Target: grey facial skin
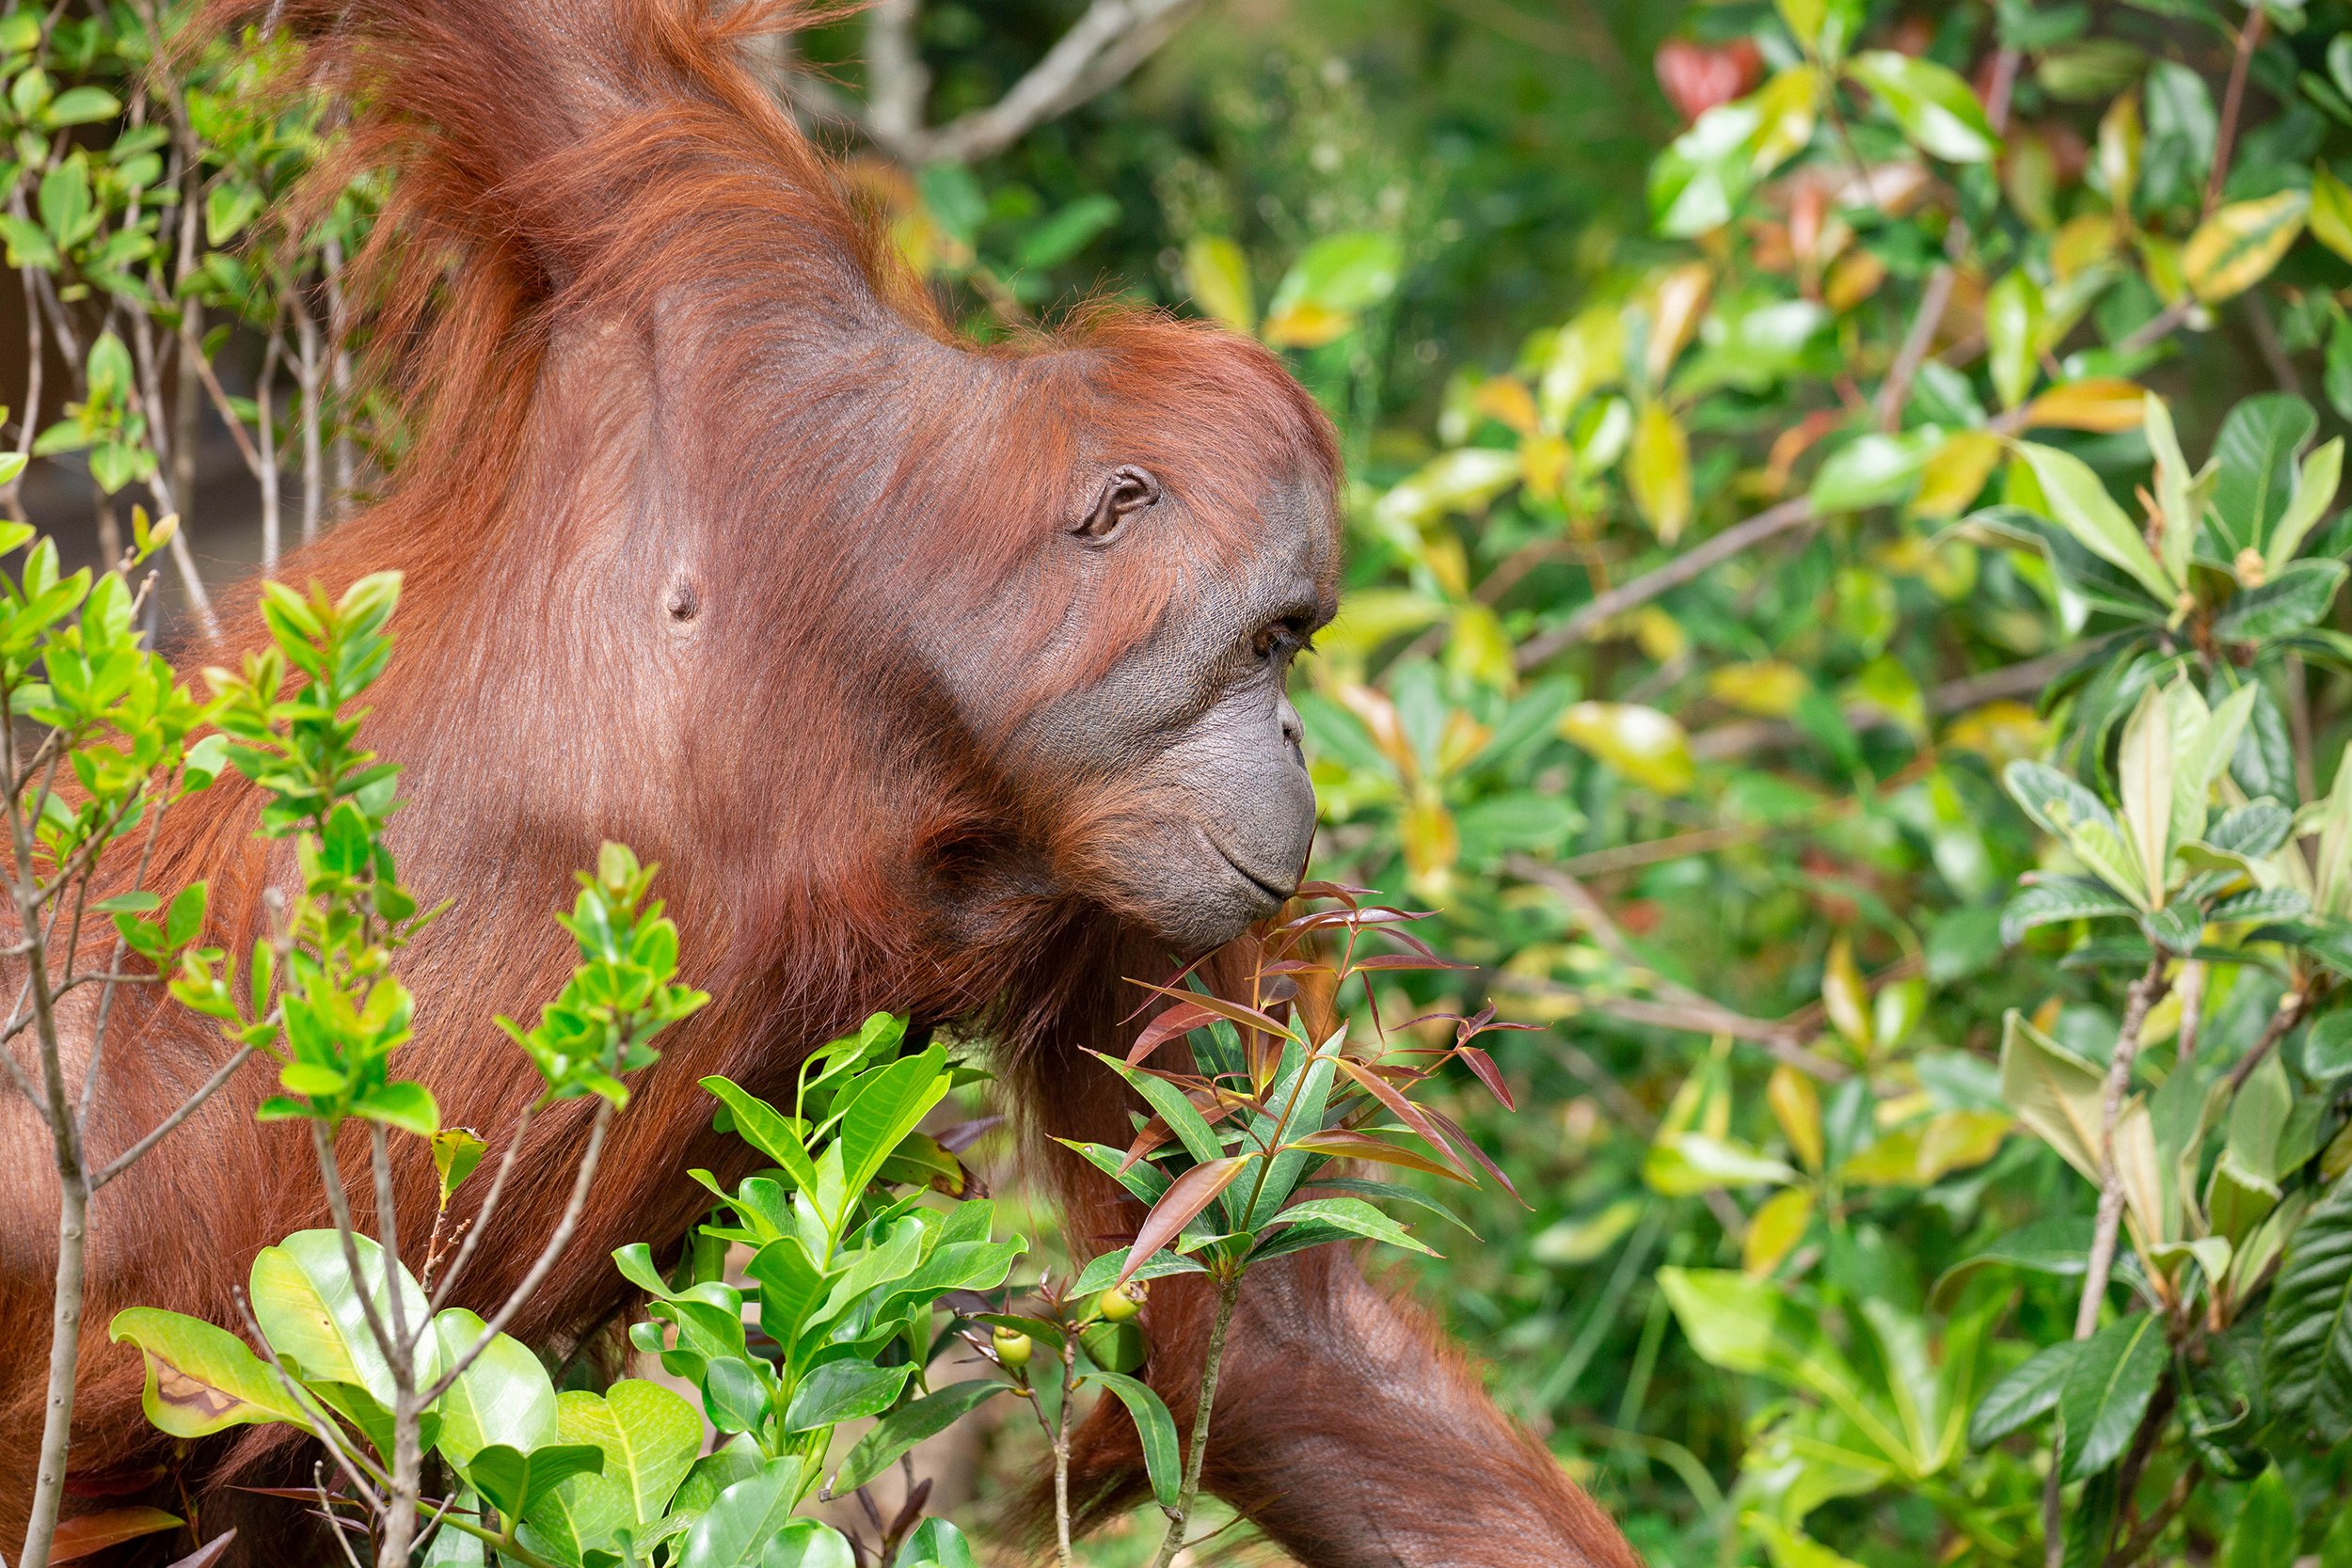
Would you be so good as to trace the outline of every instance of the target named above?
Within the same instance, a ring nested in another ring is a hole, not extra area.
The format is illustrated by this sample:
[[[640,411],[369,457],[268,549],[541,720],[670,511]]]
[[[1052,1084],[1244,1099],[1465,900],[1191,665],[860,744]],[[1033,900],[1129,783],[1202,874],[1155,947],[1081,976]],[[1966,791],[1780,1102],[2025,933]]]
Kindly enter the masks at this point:
[[[1173,570],[1182,584],[1157,626],[1098,683],[1051,704],[1025,722],[1011,747],[1019,768],[1043,775],[1091,780],[1112,802],[1113,823],[1095,836],[1092,893],[1185,952],[1207,952],[1277,909],[1297,885],[1315,826],[1315,800],[1301,751],[1301,722],[1284,689],[1290,664],[1304,641],[1333,614],[1334,539],[1327,500],[1304,484],[1266,499],[1260,542],[1245,572],[1214,572],[1186,556],[1187,521],[1182,489],[1172,484],[1103,537],[1073,535],[1066,546],[1092,553],[1094,571]]]

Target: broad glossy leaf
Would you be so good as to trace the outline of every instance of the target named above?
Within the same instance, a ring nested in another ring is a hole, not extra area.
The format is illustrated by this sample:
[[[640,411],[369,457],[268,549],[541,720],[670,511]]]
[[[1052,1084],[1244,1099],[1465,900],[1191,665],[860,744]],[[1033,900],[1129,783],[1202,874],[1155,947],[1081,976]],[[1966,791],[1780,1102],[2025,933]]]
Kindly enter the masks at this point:
[[[644,1379],[622,1379],[601,1395],[575,1389],[561,1394],[555,1425],[558,1443],[593,1446],[604,1453],[601,1471],[575,1476],[558,1485],[529,1512],[529,1523],[541,1537],[568,1547],[573,1556],[609,1544],[617,1530],[628,1529],[639,1540],[662,1518],[673,1496],[695,1463],[703,1441],[703,1420],[691,1404],[672,1390]]]
[[[551,1438],[557,1419],[557,1396],[551,1380],[536,1354],[516,1338],[499,1334],[442,1397],[438,1406],[443,1420],[436,1449],[462,1469],[482,1448],[500,1442],[525,1451]],[[477,1314],[463,1308],[449,1308],[436,1316],[433,1326],[446,1365],[452,1365],[480,1339],[486,1324]]]
[[[2003,908],[2000,926],[2001,943],[2013,946],[2030,928],[2048,924],[2081,919],[2136,915],[2135,906],[2096,879],[2085,877],[2043,876],[2036,883],[2023,887]]]
[[[297,1232],[256,1255],[249,1275],[249,1297],[254,1316],[271,1345],[306,1382],[355,1386],[389,1411],[394,1397],[392,1367],[373,1337],[336,1230],[315,1229]],[[386,1284],[383,1253],[373,1238],[358,1236],[352,1239],[379,1320],[389,1333],[390,1291]],[[427,1299],[403,1265],[394,1264],[407,1323],[413,1332],[427,1328]],[[429,1332],[420,1334],[414,1369],[417,1384],[427,1386],[440,1375],[441,1358],[437,1338]]]
[[[2352,1428],[2352,1176],[2339,1180],[2324,1199],[2311,1209],[2290,1243],[2264,1317],[2263,1378],[2280,1418],[2296,1422],[2322,1445],[2339,1442]]]
[[[1184,245],[1184,278],[1194,304],[1209,314],[1244,334],[1252,330],[1255,325],[1254,298],[1246,254],[1236,243],[1225,236],[1197,235]]]
[[[794,1518],[768,1541],[758,1559],[758,1568],[856,1568],[857,1559],[847,1538],[831,1527],[812,1518]]]
[[[1889,51],[1870,51],[1853,56],[1847,72],[1867,87],[1899,125],[1907,138],[1929,154],[1954,163],[1987,163],[1999,152],[2000,141],[1969,85],[1953,71],[1931,61]]]
[[[2309,404],[2289,393],[2266,393],[2244,399],[2229,411],[2212,451],[2217,470],[2211,500],[2215,526],[2228,556],[2249,546],[2259,549],[2288,507],[2296,475],[2296,455],[2315,431],[2316,418]]]
[[[2064,1277],[2077,1277],[2087,1271],[2087,1257],[2092,1241],[2091,1221],[2078,1217],[2033,1221],[1954,1266],[1937,1280],[1929,1301],[1932,1309],[1947,1311],[1968,1281],[1988,1267],[2010,1267]]]
[[[2217,1561],[2219,1568],[2277,1568],[2299,1560],[2301,1528],[2283,1477],[2275,1465],[2257,1476],[2249,1486]]]
[[[2309,533],[2334,502],[2341,483],[2344,441],[2341,436],[2332,438],[2310,453],[2302,462],[2287,506],[2271,531],[2265,548],[2265,565],[2275,577],[2298,551]]]
[[[1751,1275],[1769,1275],[1803,1238],[1809,1227],[1816,1203],[1810,1188],[1790,1188],[1775,1194],[1755,1212],[1741,1239],[1741,1268]]]
[[[2053,518],[2090,551],[2128,573],[2160,603],[2169,607],[2179,589],[2149,550],[2138,529],[2108,495],[2102,482],[2087,465],[2072,454],[2034,443],[2020,442],[2017,450],[2029,467],[2050,506]]]
[[[1858,511],[1901,499],[1946,440],[1944,431],[1929,425],[1898,434],[1868,433],[1853,439],[1831,454],[1817,472],[1807,493],[1818,510],[1826,513]]]
[[[2265,198],[2224,205],[2197,229],[2181,250],[2183,277],[2198,299],[2210,304],[2232,298],[2262,279],[2279,263],[2301,230],[2311,202],[2305,192],[2290,188]]]
[[[2058,1395],[2062,1435],[2059,1465],[2068,1480],[2081,1480],[2104,1470],[2121,1458],[2142,1417],[2170,1354],[2160,1315],[2139,1312],[2113,1323],[2080,1345]]]
[[[1971,1447],[1981,1449],[2034,1422],[2056,1408],[2072,1368],[2083,1347],[2080,1341],[2063,1340],[2041,1350],[1987,1393],[1971,1417],[1968,1436]]]
[[[2272,579],[2234,596],[2213,621],[2214,636],[2230,642],[2251,642],[2284,637],[2318,623],[2326,615],[2351,567],[2337,560],[2299,560],[2287,562]]]
[[[113,1342],[134,1344],[144,1354],[146,1369],[142,1406],[149,1421],[166,1433],[182,1439],[202,1436],[235,1425],[274,1421],[303,1423],[303,1414],[263,1360],[236,1337],[204,1321],[151,1307],[134,1307],[116,1313],[107,1329]]]
[[[840,1111],[836,1135],[842,1155],[846,1192],[853,1198],[869,1183],[885,1160],[950,1088],[945,1048],[935,1044],[917,1054],[892,1062],[867,1074]]]
[[[1153,1254],[1129,1273],[1124,1270],[1128,1250],[1119,1249],[1099,1255],[1083,1269],[1072,1288],[1073,1295],[1083,1296],[1100,1292],[1124,1278],[1127,1282],[1145,1281],[1172,1275],[1206,1273],[1205,1266],[1192,1258],[1165,1249]]]
[[[678,1568],[753,1568],[764,1544],[788,1525],[798,1496],[803,1465],[796,1456],[773,1459],[749,1476],[725,1487],[688,1532]]]
[[[568,1478],[598,1471],[605,1461],[602,1450],[592,1445],[543,1445],[526,1453],[507,1445],[494,1444],[478,1450],[464,1471],[467,1481],[506,1517],[522,1518]]]
[[[1750,1278],[1736,1271],[1689,1269],[1670,1266],[1658,1270],[1657,1280],[1692,1346],[1703,1359],[1728,1370],[1767,1376],[1817,1394],[1836,1407],[1891,1459],[1907,1454],[1909,1446],[1887,1412],[1865,1393],[1865,1385],[1841,1351],[1826,1337],[1817,1314],[1806,1311],[1780,1284]]]

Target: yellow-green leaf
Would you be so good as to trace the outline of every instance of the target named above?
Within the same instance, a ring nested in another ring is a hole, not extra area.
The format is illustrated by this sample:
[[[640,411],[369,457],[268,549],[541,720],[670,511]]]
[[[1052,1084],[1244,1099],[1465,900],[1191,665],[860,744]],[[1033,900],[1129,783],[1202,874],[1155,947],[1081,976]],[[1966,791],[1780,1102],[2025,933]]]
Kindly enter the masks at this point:
[[[1784,718],[1793,711],[1811,687],[1804,671],[1787,661],[1767,659],[1728,665],[1711,672],[1707,678],[1709,692],[1722,701],[1751,713],[1772,718]]]
[[[2344,259],[2352,260],[2352,189],[2333,174],[2323,162],[2313,166],[2309,224],[2314,237]]]
[[[1814,1206],[1813,1193],[1808,1188],[1788,1188],[1769,1198],[1751,1218],[1741,1244],[1743,1270],[1751,1275],[1769,1275],[1803,1237],[1810,1222]]]
[[[1776,1067],[1768,1083],[1767,1100],[1773,1116],[1793,1152],[1807,1170],[1820,1170],[1824,1149],[1821,1109],[1818,1090],[1810,1077],[1793,1066],[1785,1063]]]
[[[1679,422],[1662,403],[1653,402],[1644,406],[1636,421],[1626,477],[1636,507],[1661,543],[1673,544],[1690,518],[1692,501],[1688,439]]]
[[[1873,1040],[1867,990],[1852,954],[1850,939],[1841,934],[1833,942],[1825,962],[1821,987],[1821,1000],[1826,1017],[1836,1030],[1854,1046],[1867,1052]]]
[[[1949,436],[1920,469],[1918,488],[1912,501],[1912,512],[1922,518],[1944,519],[1956,516],[1980,494],[2001,454],[2000,438],[1985,431],[1966,430]]]
[[[2183,276],[2190,291],[2202,302],[2213,303],[2231,298],[2263,278],[2277,265],[2300,231],[2312,198],[2300,190],[2285,190],[2267,198],[2225,205],[2200,226],[2184,246],[2181,257]]]
[[[1186,244],[1184,254],[1185,282],[1195,303],[1208,314],[1247,334],[1255,325],[1254,296],[1246,256],[1237,243],[1223,236],[1197,235]]]
[[[1559,733],[1630,780],[1664,794],[1684,794],[1694,781],[1694,769],[1686,732],[1675,719],[1656,709],[1641,705],[1586,702],[1575,704],[1559,720]]]

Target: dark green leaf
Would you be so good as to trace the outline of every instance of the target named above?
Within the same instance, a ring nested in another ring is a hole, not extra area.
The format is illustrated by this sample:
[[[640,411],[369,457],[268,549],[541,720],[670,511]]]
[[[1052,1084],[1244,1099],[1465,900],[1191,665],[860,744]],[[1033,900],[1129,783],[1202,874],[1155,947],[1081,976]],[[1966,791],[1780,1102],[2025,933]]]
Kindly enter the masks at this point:
[[[2068,1370],[2058,1400],[2062,1434],[2059,1465],[2067,1480],[2082,1480],[2104,1470],[2122,1455],[2165,1369],[2169,1351],[2159,1316],[2140,1312],[2115,1322],[2083,1343]]]

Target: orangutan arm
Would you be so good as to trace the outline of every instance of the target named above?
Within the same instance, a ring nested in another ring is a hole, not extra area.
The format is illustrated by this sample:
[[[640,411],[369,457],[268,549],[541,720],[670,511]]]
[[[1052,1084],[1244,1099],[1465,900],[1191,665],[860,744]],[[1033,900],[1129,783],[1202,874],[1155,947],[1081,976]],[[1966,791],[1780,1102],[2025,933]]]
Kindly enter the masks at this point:
[[[1609,1519],[1564,1476],[1550,1455],[1492,1405],[1474,1370],[1446,1347],[1424,1314],[1375,1290],[1342,1248],[1330,1246],[1259,1267],[1248,1275],[1229,1338],[1203,1481],[1309,1568],[1633,1568],[1639,1561]],[[1188,1427],[1213,1299],[1200,1280],[1156,1281],[1146,1315],[1152,1340],[1151,1380]],[[1133,1474],[1136,1449],[1122,1412],[1101,1411],[1082,1434],[1073,1497],[1097,1497]]]

